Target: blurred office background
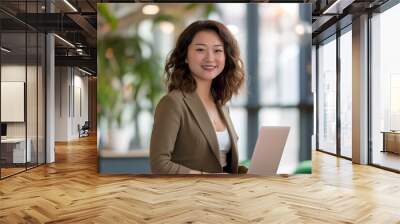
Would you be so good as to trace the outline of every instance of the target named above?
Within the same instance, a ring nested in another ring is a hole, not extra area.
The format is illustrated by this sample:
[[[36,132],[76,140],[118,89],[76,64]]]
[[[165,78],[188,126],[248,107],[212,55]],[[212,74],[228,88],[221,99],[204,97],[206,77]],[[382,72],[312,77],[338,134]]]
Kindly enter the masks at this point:
[[[291,130],[279,168],[278,173],[294,173],[302,162],[311,160],[311,137],[313,125],[313,99],[311,91],[311,7],[307,4],[290,4],[194,3],[182,4],[104,3],[98,5],[98,125],[99,171],[115,173],[133,172],[146,173],[148,169],[147,161],[149,142],[152,129],[154,108],[161,96],[165,94],[163,68],[167,56],[174,47],[176,39],[183,29],[196,20],[209,19],[220,21],[226,25],[238,40],[247,75],[247,82],[240,94],[232,99],[230,103],[231,116],[239,136],[239,161],[245,161],[251,158],[260,127],[268,125],[290,126]]]

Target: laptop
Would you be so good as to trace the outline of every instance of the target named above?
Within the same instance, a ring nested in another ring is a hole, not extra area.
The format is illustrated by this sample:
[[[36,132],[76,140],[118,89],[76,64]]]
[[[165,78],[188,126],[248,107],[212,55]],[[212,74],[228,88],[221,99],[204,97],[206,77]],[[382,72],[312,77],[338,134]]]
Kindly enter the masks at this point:
[[[252,157],[250,166],[248,170],[247,174],[262,175],[264,176],[269,175],[275,175],[278,169],[279,165],[283,152],[287,139],[291,127],[277,126],[264,126],[261,127]]]

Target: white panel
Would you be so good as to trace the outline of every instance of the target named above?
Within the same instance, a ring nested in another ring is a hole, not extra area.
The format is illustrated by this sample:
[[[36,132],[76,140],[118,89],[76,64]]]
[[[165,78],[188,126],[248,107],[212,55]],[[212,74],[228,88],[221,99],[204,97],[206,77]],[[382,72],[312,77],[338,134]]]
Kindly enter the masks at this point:
[[[1,122],[24,122],[24,82],[1,82]]]

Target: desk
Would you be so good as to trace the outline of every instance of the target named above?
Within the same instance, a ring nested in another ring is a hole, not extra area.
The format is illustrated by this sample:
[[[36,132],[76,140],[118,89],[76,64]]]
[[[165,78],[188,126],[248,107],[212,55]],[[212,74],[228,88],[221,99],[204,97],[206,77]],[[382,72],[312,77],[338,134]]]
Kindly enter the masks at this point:
[[[390,152],[400,154],[400,132],[398,131],[384,131],[380,133],[383,133],[383,148],[382,152]]]
[[[31,162],[31,146],[32,142],[30,138],[27,138],[27,146],[26,155],[25,152],[25,138],[8,138],[4,139],[1,139],[2,151],[1,153],[3,158],[7,161],[5,162],[14,163],[20,163]],[[25,158],[27,158],[27,161],[25,161]],[[2,155],[5,154],[5,156]],[[12,158],[11,156],[12,153]]]

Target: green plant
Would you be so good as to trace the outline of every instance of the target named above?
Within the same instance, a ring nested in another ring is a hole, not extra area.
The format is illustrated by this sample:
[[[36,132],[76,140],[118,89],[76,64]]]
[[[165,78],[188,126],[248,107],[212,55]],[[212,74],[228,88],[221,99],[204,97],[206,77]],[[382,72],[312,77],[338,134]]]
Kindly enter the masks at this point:
[[[98,90],[97,94],[98,104],[98,115],[100,119],[106,119],[109,127],[115,127],[120,128],[134,121],[136,141],[139,141],[138,113],[143,109],[142,104],[150,105],[151,111],[163,92],[161,76],[162,72],[161,65],[161,60],[158,56],[152,45],[137,35],[126,37],[116,34],[115,30],[118,25],[115,18],[104,4],[99,4],[99,13],[110,26],[112,28],[110,32],[98,39],[97,47],[98,71]],[[144,54],[145,50],[151,53]]]

